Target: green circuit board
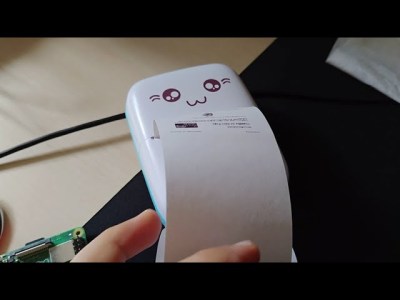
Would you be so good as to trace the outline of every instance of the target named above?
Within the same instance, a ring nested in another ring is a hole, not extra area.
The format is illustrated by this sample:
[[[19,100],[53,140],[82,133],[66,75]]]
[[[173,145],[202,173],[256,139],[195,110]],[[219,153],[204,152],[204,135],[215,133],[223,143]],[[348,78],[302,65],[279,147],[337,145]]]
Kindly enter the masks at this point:
[[[69,262],[87,243],[85,231],[81,226],[48,238],[41,238],[28,243],[24,246],[15,250],[7,252],[7,253],[0,255],[0,263],[39,263],[62,262]]]

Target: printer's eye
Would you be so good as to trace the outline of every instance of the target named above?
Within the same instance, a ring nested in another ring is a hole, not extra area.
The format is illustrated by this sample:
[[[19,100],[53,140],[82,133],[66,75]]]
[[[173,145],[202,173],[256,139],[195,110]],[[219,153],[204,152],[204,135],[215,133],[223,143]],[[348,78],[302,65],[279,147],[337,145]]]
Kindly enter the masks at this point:
[[[214,92],[218,91],[221,87],[221,86],[220,82],[214,79],[208,79],[203,83],[203,87],[208,91],[210,92]]]
[[[165,90],[162,95],[163,99],[168,102],[174,102],[180,99],[181,94],[180,93],[177,89],[172,88],[168,88],[170,89]]]

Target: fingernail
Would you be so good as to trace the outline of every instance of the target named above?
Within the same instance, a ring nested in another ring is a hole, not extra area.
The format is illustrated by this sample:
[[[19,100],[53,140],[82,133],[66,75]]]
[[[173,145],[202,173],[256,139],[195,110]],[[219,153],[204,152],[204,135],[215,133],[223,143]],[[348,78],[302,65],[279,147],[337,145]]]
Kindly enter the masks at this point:
[[[245,240],[234,244],[233,246],[235,249],[236,250],[246,249],[250,247],[254,247],[254,243],[249,240]]]
[[[249,240],[246,240],[242,241],[232,245],[232,249],[235,254],[235,255],[231,257],[233,263],[234,262],[255,262],[259,261],[260,257],[260,253],[258,248],[256,244]]]

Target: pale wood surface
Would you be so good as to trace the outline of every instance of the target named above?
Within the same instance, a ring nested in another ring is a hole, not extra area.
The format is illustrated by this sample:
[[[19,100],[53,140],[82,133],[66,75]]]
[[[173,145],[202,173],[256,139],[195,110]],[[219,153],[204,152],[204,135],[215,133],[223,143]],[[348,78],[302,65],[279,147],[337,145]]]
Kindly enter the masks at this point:
[[[0,151],[20,143],[54,131],[89,121],[124,112],[127,91],[137,81],[150,76],[180,68],[215,62],[227,64],[240,74],[272,42],[273,38],[73,38],[4,39],[0,40]],[[131,179],[140,169],[126,121],[124,120],[56,139],[20,152],[0,160],[0,205],[6,213],[6,229],[0,244],[0,253],[19,247],[34,239],[53,235],[85,223]]]

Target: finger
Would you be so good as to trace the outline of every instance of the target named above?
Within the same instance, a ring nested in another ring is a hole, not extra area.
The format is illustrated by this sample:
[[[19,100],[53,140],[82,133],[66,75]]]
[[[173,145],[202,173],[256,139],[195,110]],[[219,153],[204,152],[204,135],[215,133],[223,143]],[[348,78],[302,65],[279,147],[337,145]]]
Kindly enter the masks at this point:
[[[3,232],[4,224],[4,216],[3,211],[0,206],[0,239],[1,237]]]
[[[150,209],[143,212],[139,215],[118,225],[111,227],[103,232],[78,253],[71,262],[124,262],[139,253],[151,246],[156,242],[159,236],[161,228],[160,219],[155,211]]]
[[[202,250],[196,253],[191,256],[184,259],[180,262],[258,262],[260,259],[260,252],[258,247],[253,242],[249,241],[243,241],[233,245],[229,245]]]

